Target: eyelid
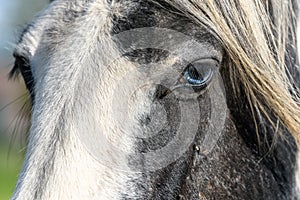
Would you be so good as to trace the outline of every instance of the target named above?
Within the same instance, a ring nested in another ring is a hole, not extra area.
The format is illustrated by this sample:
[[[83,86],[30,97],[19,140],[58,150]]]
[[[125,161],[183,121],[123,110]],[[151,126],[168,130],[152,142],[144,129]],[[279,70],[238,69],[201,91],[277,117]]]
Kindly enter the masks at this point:
[[[213,63],[213,61],[216,65],[217,67],[220,63],[220,62],[217,58],[213,57],[208,57],[210,58],[204,58],[198,59],[190,63],[190,64],[195,65],[193,64],[197,64],[201,63],[199,64],[206,63]]]

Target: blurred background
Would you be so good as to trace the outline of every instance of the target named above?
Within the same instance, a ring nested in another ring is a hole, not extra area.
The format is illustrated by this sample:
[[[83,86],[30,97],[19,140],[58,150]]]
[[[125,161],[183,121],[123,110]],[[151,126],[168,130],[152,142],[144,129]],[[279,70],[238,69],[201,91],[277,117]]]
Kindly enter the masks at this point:
[[[23,106],[26,102],[27,98],[26,91],[22,79],[8,80],[8,74],[12,67],[14,61],[12,55],[13,50],[16,43],[21,32],[28,22],[40,11],[44,8],[47,2],[46,0],[0,0],[0,200],[5,200],[9,199],[13,191],[23,160],[25,152],[24,133],[26,129],[26,121],[28,121],[28,117],[20,118],[18,114],[24,111]],[[299,36],[300,31],[298,31]]]
[[[21,79],[8,80],[8,74],[12,67],[14,61],[12,55],[13,50],[20,34],[28,22],[40,11],[45,7],[47,0],[0,0],[0,200],[8,200],[12,194],[23,160],[25,152],[24,143],[25,138],[24,133],[27,127],[25,122],[29,120],[26,114],[23,118],[17,117],[19,113],[24,112],[24,105],[28,99],[24,85]]]

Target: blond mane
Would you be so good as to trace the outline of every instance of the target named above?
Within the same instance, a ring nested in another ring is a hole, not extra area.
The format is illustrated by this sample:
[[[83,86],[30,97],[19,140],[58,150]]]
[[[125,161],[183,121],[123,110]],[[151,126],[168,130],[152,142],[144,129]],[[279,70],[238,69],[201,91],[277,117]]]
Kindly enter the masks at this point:
[[[261,112],[275,128],[280,123],[289,130],[299,145],[300,143],[300,110],[298,90],[294,81],[285,62],[285,57],[289,48],[296,48],[296,36],[293,31],[296,30],[296,15],[294,6],[291,0],[278,1],[274,0],[264,1],[266,0],[212,0],[166,0],[171,4],[191,17],[197,22],[206,26],[222,43],[231,60],[232,64],[229,70],[233,72],[231,79],[239,79],[243,84],[244,89],[253,112]],[[271,120],[269,109],[276,118]]]

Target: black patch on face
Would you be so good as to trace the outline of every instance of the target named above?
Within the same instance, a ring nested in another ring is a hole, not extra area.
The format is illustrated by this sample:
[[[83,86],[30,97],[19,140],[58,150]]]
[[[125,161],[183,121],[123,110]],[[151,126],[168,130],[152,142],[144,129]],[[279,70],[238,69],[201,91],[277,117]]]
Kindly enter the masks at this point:
[[[169,56],[169,52],[159,49],[148,48],[144,49],[139,49],[128,52],[127,52],[122,56],[126,57],[129,61],[139,63],[137,64],[143,65],[141,64],[157,63],[164,60]]]
[[[136,28],[148,27],[157,25],[156,24],[156,19],[154,16],[154,11],[150,9],[151,7],[149,2],[145,1],[132,1],[129,5],[133,4],[137,6],[131,7],[129,11],[125,9],[124,8],[124,12],[121,11],[121,15],[113,15],[113,21],[114,27],[113,25],[112,32],[113,34],[117,34],[124,31]],[[129,2],[125,1],[119,4],[123,5],[121,4],[123,3],[125,7],[127,3]]]
[[[272,190],[276,193],[276,197],[268,199],[290,199],[294,192],[295,182],[296,160],[297,149],[295,141],[291,135],[283,126],[279,125],[279,129],[282,133],[282,137],[273,137],[278,134],[264,116],[253,115],[245,93],[241,83],[237,83],[240,85],[240,92],[237,96],[230,92],[234,90],[230,84],[225,85],[227,92],[227,103],[233,117],[236,128],[245,144],[256,158],[258,158],[258,166],[264,166],[265,173],[271,174],[274,179],[272,184],[276,184],[277,189]],[[222,70],[222,75],[224,79],[224,82],[231,82],[229,71]],[[255,120],[259,124],[256,128]],[[270,117],[275,121],[274,115]],[[256,134],[257,129],[258,127],[258,135]],[[224,65],[228,65],[225,62]]]
[[[163,22],[170,22],[170,13],[172,12],[171,16],[174,17],[174,15],[182,19],[183,17],[179,15],[180,11],[163,1],[136,0],[127,1],[129,0],[125,0],[123,1],[113,1],[121,7],[127,8],[118,12],[118,15],[114,14],[113,17],[113,23],[112,34],[117,34],[124,31],[133,29],[137,28],[150,27],[160,27]],[[172,23],[177,22],[173,18]]]
[[[199,42],[209,42],[214,43],[215,39],[202,28],[198,26],[193,25],[189,19],[178,14],[180,12],[165,3],[145,1],[131,1],[133,5],[135,2],[137,5],[129,9],[124,9],[124,12],[120,11],[121,15],[114,15],[113,22],[112,34],[117,34],[130,29],[148,27],[152,26],[171,29],[199,39]],[[182,186],[189,171],[193,154],[193,143],[185,153],[173,163],[171,163],[163,169],[153,172],[145,170],[138,179],[132,181],[129,185],[135,184],[137,198],[150,199],[174,199],[179,196]],[[162,105],[167,112],[167,126],[152,137],[138,139],[135,145],[136,147],[137,155],[162,148],[172,140],[177,133],[180,121],[180,106],[177,97],[170,92],[170,89],[161,85],[157,85],[156,90],[153,96],[153,100]],[[142,49],[134,50],[123,55],[129,60],[141,64],[156,63],[164,60],[169,56],[169,52],[157,49],[151,49]],[[201,107],[203,116],[199,116],[202,120],[201,131],[199,128],[199,137],[204,135],[207,128],[207,122],[210,108],[208,99],[204,95],[199,98],[199,106]],[[139,169],[143,169],[143,158],[133,154],[133,157],[129,158],[129,166],[137,167]],[[148,116],[142,116],[140,121],[141,125],[147,127],[153,118],[151,111]],[[130,199],[127,195],[123,193],[123,199]],[[125,5],[127,1],[116,1]],[[155,110],[152,112],[160,112]]]
[[[133,181],[136,188],[136,197],[139,199],[174,199],[179,193],[183,182],[186,175],[190,160],[191,153],[185,153],[183,156],[165,168],[154,172],[149,172],[146,170],[136,180],[132,180],[131,185]],[[148,1],[140,1],[130,1],[130,5],[135,5],[134,7],[128,8],[123,11],[120,11],[121,14],[113,16],[113,22],[112,35],[117,34],[127,30],[146,27],[166,27],[170,26],[170,22],[176,24],[178,19],[174,19],[174,14],[169,15],[171,13],[164,8],[170,9],[170,7],[165,4],[160,4]],[[135,143],[137,155],[162,148],[172,140],[175,135],[179,125],[180,119],[180,108],[175,95],[169,93],[169,89],[164,87],[161,85],[157,85],[155,93],[153,95],[153,102],[156,102],[163,106],[167,114],[167,122],[166,126],[152,137],[141,138]],[[147,49],[138,49],[125,53],[124,55],[129,61],[141,64],[157,63],[164,60],[169,56],[169,52],[158,49],[145,48]],[[143,157],[140,157],[133,154],[133,157],[129,158],[129,166],[137,167],[139,170],[143,168]],[[151,115],[160,111],[155,110],[141,117],[140,122],[146,129],[148,125],[153,119]],[[115,4],[118,3],[124,8],[129,1],[114,1]],[[122,196],[123,199],[133,199],[124,194]],[[137,69],[142,70],[147,71],[147,69]]]

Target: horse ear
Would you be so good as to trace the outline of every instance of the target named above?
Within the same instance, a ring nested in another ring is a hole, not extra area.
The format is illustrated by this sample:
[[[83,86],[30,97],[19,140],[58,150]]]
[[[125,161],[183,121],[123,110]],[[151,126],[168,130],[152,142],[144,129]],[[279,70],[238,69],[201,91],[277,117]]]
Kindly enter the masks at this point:
[[[55,9],[61,5],[53,5],[52,3],[52,6],[48,6],[45,10],[35,17],[35,19],[25,28],[20,36],[18,43],[14,51],[14,55],[19,55],[28,59],[29,59],[34,55],[37,48],[37,46],[44,32],[44,29],[54,22],[55,18],[51,16],[61,16],[63,12],[62,10]],[[50,2],[55,2],[52,0],[50,0]],[[47,16],[45,17],[40,17],[42,16]],[[59,14],[57,13],[60,12]]]

